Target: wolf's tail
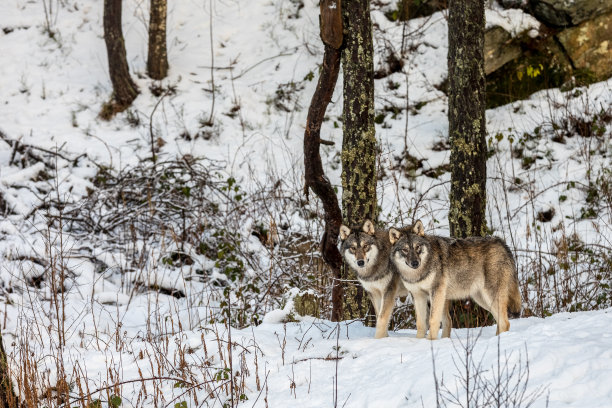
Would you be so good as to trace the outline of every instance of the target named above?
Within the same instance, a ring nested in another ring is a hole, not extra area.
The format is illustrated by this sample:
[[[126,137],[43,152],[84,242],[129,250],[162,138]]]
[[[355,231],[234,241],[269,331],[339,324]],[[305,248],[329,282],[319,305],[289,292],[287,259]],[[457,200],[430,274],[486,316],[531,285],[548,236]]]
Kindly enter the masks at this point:
[[[508,308],[510,317],[515,318],[519,318],[521,312],[522,304],[519,286],[517,274],[515,269],[514,279],[512,279],[509,290]]]

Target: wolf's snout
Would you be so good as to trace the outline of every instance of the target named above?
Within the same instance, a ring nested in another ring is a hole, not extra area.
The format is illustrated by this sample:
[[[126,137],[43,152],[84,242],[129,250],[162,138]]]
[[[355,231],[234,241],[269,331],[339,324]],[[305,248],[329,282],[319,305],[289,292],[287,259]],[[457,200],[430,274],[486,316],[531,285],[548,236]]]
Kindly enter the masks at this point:
[[[411,260],[410,266],[415,269],[418,268],[419,264],[419,261],[417,260],[413,260],[412,262]]]
[[[357,264],[359,267],[363,267],[365,265],[365,261],[363,260],[357,260]]]

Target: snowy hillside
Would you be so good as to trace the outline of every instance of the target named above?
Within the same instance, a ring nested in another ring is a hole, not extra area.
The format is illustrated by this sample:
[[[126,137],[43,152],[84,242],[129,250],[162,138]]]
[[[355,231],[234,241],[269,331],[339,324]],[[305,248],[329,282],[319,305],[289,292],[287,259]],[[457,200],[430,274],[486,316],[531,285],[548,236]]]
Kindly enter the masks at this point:
[[[496,338],[494,328],[453,330],[452,338],[431,342],[415,338],[410,301],[398,305],[390,338],[373,340],[374,329],[357,322],[331,323],[329,319],[330,277],[318,254],[322,209],[312,193],[307,202],[303,189],[303,135],[307,109],[316,84],[323,50],[318,31],[318,3],[312,0],[214,1],[211,16],[208,1],[169,2],[168,29],[169,78],[155,82],[146,76],[148,1],[124,0],[123,28],[131,74],[141,92],[131,108],[107,122],[97,116],[111,93],[103,34],[101,0],[5,0],[0,3],[0,106],[0,329],[21,398],[41,406],[106,406],[121,407],[271,406],[409,407],[458,406],[486,406],[483,399],[506,392],[521,401],[494,406],[612,407],[612,161],[612,79],[585,87],[541,91],[524,100],[486,111],[489,149],[487,223],[493,234],[504,238],[517,258],[523,299],[523,318],[511,321],[511,331]],[[373,2],[376,82],[376,132],[380,147],[378,195],[383,226],[398,226],[422,218],[427,232],[448,235],[449,148],[445,93],[447,38],[445,11],[403,23],[385,17],[395,2]],[[321,147],[325,171],[340,194],[342,86],[340,77],[320,135],[336,144]],[[487,25],[499,25],[515,35],[540,29],[535,18],[517,9],[505,10],[493,2],[487,10]],[[294,308],[294,296],[313,296],[319,318],[301,316]],[[388,55],[401,56],[401,69],[390,69]],[[476,385],[462,386],[466,366]]]

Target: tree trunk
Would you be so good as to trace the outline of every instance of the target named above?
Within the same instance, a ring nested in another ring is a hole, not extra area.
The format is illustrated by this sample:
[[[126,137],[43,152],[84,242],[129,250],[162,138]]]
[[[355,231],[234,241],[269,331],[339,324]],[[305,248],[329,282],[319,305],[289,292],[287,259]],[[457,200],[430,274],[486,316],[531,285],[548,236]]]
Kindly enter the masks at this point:
[[[166,27],[167,5],[167,0],[151,0],[150,5],[149,37],[148,44],[148,51],[147,70],[148,74],[152,79],[161,80],[167,76],[168,66],[166,39]]]
[[[485,23],[484,10],[484,0],[451,0],[449,4],[448,33],[449,41],[448,64],[449,92],[449,136],[451,147],[450,165],[451,169],[451,177],[449,223],[451,235],[455,237],[482,236],[486,235],[486,167],[487,153],[485,137],[486,128],[485,111],[484,34]],[[461,315],[470,312],[471,305],[466,311],[466,304],[456,303],[452,306],[455,326],[473,323],[483,323],[486,319],[487,313],[482,310],[472,313],[471,319]]]
[[[344,103],[343,110],[342,182],[342,204],[345,224],[350,226],[360,224],[366,219],[376,220],[377,214],[376,179],[376,143],[374,121],[374,89],[372,29],[369,0],[344,0],[342,9],[344,44],[342,54]],[[363,295],[363,290],[358,284],[345,288],[344,318],[356,318],[364,316],[369,303]],[[347,276],[347,280],[354,280],[356,276]]]
[[[110,108],[108,106],[102,110],[101,117],[110,118],[116,113],[124,110],[131,104],[138,94],[138,90],[131,78],[129,72],[124,41],[122,33],[122,0],[104,0],[104,15],[103,19],[104,31],[104,38],[106,44],[109,68],[109,72],[114,91],[112,107],[110,111],[104,112]]]
[[[9,375],[7,356],[3,345],[2,334],[0,330],[0,408],[16,408],[19,406],[17,397],[16,397],[11,379]]]

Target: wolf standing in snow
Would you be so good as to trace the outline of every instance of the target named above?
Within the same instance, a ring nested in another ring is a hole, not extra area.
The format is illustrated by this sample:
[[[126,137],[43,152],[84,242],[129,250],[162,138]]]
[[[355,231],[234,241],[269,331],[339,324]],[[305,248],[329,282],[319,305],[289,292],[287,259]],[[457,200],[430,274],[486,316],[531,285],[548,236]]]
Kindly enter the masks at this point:
[[[450,317],[448,311],[448,301],[470,297],[493,315],[497,323],[497,334],[509,330],[508,309],[514,313],[519,313],[521,308],[521,299],[519,289],[517,271],[513,256],[506,244],[499,237],[475,237],[463,239],[454,239],[424,234],[423,223],[419,219],[411,229],[399,230],[391,228],[389,232],[389,239],[393,246],[391,250],[391,261],[396,267],[406,289],[413,295],[417,324],[417,338],[425,337],[428,310],[427,301],[431,303],[431,312],[429,318],[429,339],[437,339],[441,320],[443,320],[443,337],[450,337]]]
[[[366,220],[361,228],[350,228],[344,225],[340,226],[341,252],[346,263],[355,273],[359,281],[370,297],[376,313],[376,329],[375,338],[388,337],[388,326],[396,297],[408,295],[401,282],[399,276],[389,263],[389,257],[391,246],[389,239],[389,232],[382,230],[377,232],[371,220]]]

